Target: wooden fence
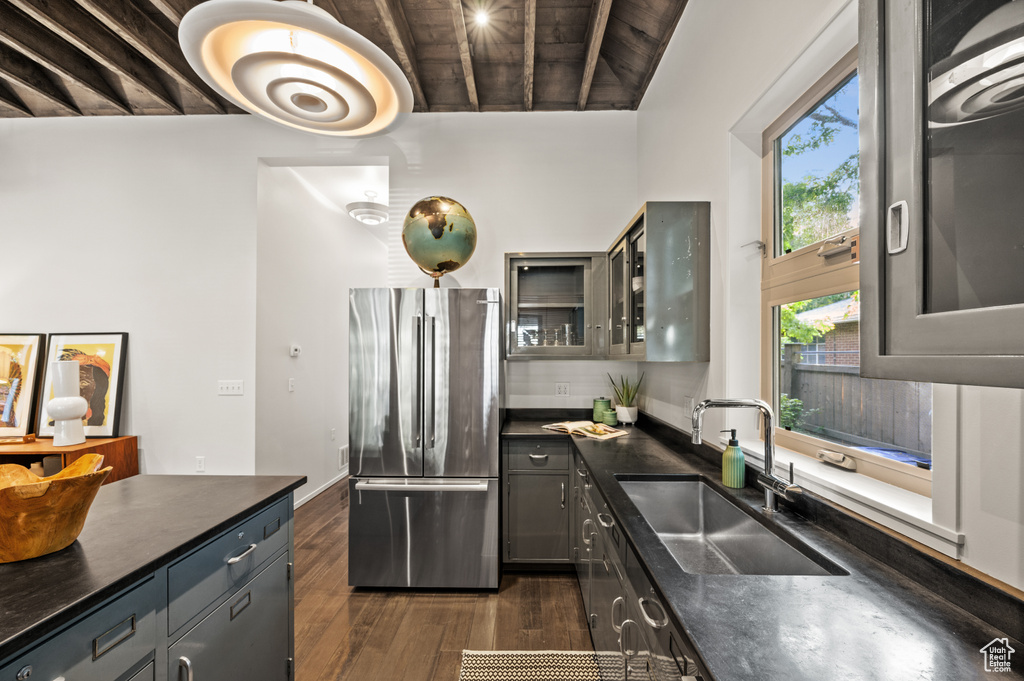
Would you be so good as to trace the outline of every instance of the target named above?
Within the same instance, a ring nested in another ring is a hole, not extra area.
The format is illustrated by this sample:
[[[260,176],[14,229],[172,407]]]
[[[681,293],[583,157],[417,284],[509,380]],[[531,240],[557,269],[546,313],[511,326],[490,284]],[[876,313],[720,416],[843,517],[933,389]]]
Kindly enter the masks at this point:
[[[780,392],[803,402],[803,424],[798,430],[820,434],[852,445],[887,448],[896,447],[927,456],[931,451],[932,407],[931,383],[923,383],[861,378],[857,366],[799,364],[799,346],[786,346],[780,379]]]

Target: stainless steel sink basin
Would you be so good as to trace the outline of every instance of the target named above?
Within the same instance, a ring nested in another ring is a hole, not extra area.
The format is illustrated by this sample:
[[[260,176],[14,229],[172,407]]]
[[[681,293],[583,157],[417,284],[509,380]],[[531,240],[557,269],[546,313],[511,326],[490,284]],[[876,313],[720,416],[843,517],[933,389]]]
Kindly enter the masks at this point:
[[[684,571],[693,574],[718,575],[802,575],[813,576],[844,575],[848,573],[794,538],[784,539],[770,530],[702,481],[689,479],[651,480],[628,479],[619,479],[623,489]]]

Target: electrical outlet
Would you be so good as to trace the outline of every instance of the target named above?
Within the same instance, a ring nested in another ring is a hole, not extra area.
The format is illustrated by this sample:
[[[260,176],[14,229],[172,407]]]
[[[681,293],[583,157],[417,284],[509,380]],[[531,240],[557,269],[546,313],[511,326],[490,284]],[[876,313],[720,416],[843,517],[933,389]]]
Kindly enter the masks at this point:
[[[570,396],[570,383],[565,382],[563,383],[555,383],[555,396]]]
[[[218,396],[243,396],[243,380],[218,380]]]
[[[336,429],[331,427],[330,432],[330,440],[333,441],[336,439]]]
[[[342,470],[348,465],[349,461],[348,445],[344,445],[338,448],[338,470]]]
[[[295,379],[293,378],[289,378],[288,381],[288,391],[290,392],[294,392],[295,388]]]
[[[205,473],[206,469],[205,464],[205,456],[196,456],[195,459],[195,471],[198,473]]]
[[[691,396],[684,396],[683,403],[684,411],[686,415],[692,415],[694,408],[694,398]]]

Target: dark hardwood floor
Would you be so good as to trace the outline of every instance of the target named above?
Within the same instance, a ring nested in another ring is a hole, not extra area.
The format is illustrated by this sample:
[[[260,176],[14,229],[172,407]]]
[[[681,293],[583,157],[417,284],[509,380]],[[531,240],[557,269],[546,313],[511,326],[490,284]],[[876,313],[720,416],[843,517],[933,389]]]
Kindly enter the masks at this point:
[[[395,591],[354,589],[347,584],[348,497],[347,480],[338,483],[298,509],[295,514],[295,650],[298,681],[360,680],[457,681],[462,650],[593,650],[575,576],[571,573],[505,573],[497,593]]]

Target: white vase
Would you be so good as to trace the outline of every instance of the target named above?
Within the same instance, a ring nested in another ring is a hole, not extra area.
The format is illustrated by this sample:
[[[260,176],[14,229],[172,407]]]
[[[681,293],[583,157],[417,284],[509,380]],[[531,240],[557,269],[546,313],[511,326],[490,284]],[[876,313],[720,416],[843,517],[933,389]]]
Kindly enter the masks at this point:
[[[638,414],[638,407],[636,406],[625,407],[625,406],[618,405],[615,407],[617,418],[620,423],[631,424],[636,422]]]
[[[82,420],[88,410],[88,403],[80,394],[80,364],[73,360],[51,362],[52,382],[54,397],[47,403],[47,415],[54,420],[54,446],[65,446],[79,444],[86,442]]]

